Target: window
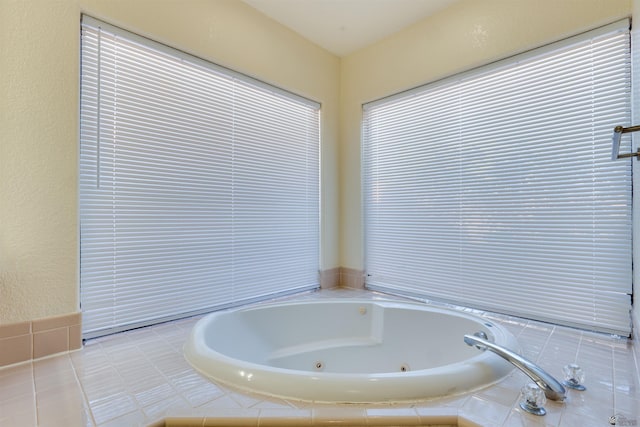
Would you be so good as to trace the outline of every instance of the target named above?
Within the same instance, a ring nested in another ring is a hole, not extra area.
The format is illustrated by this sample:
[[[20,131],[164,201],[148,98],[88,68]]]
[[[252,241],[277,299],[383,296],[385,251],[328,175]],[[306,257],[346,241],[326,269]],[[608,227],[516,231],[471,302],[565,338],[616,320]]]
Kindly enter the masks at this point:
[[[89,337],[260,299],[318,287],[319,239],[319,104],[85,16],[82,20],[80,182],[80,276],[84,336]]]
[[[625,334],[630,332],[631,258],[631,166],[629,160],[611,161],[611,134],[616,124],[630,125],[630,50],[627,20],[498,63],[365,105],[363,123],[363,164],[366,279],[367,287],[596,330]]]

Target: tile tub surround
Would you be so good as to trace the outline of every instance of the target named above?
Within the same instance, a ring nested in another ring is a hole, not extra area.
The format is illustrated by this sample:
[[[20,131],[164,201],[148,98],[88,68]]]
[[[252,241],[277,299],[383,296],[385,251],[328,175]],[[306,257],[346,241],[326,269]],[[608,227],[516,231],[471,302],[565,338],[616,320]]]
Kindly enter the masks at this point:
[[[340,267],[340,286],[348,288],[359,289],[363,290],[365,283],[365,275],[364,271],[345,267]]]
[[[81,348],[82,344],[81,333],[81,312],[72,314],[52,317],[5,325],[0,325],[0,368],[9,365]]]
[[[586,373],[587,392],[570,391],[566,403],[546,402],[548,414],[542,418],[527,414],[518,407],[519,389],[530,380],[518,370],[492,387],[463,395],[418,402],[395,404],[334,405],[292,401],[239,392],[223,385],[211,382],[194,371],[182,356],[182,347],[191,328],[199,318],[181,320],[88,341],[83,349],[0,369],[0,426],[143,426],[180,425],[188,425],[193,420],[198,425],[372,425],[423,425],[436,416],[451,418],[439,421],[439,425],[603,427],[609,425],[609,417],[616,415],[628,425],[640,425],[640,395],[638,391],[635,352],[630,340],[505,316],[467,310],[504,325],[518,338],[522,354],[535,361],[558,378],[565,363],[579,363]],[[347,288],[336,288],[298,295],[294,299],[331,297],[394,298],[371,292]]]
[[[319,277],[320,279],[320,289],[330,289],[335,288],[340,286],[340,274],[341,268],[337,266],[336,268],[324,270],[320,271]]]
[[[364,289],[364,271],[360,270],[342,267],[338,267],[331,269],[320,271],[320,288],[322,289],[345,288]]]

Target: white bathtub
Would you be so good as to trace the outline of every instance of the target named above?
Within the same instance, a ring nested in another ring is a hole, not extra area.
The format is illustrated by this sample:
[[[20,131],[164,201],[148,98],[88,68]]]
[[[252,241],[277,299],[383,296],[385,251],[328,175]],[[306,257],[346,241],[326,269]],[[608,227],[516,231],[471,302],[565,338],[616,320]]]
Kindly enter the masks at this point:
[[[515,338],[501,326],[477,317],[451,310],[436,308],[422,304],[392,301],[337,299],[270,304],[213,313],[200,320],[194,327],[185,346],[185,356],[195,369],[216,381],[250,391],[291,399],[324,402],[380,402],[418,400],[462,393],[492,384],[509,373],[514,367],[494,354],[480,351],[463,343],[463,335],[484,331],[492,342],[514,349],[518,346]]]

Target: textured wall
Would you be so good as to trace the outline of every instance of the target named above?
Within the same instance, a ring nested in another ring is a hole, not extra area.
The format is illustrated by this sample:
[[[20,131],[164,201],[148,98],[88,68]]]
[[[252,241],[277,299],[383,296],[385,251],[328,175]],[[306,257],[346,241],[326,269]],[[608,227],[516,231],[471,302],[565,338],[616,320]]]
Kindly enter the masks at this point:
[[[338,131],[339,59],[236,0],[0,0],[0,324],[22,321],[75,312],[79,309],[78,263],[77,153],[78,149],[79,25],[81,12],[123,27],[319,101],[323,104],[322,117],[322,176],[323,182],[322,269],[338,267],[338,242],[337,137]]]
[[[77,311],[77,211],[76,207],[78,95],[78,27],[77,6],[69,2],[42,2],[0,0],[0,185],[0,323],[23,320]]]

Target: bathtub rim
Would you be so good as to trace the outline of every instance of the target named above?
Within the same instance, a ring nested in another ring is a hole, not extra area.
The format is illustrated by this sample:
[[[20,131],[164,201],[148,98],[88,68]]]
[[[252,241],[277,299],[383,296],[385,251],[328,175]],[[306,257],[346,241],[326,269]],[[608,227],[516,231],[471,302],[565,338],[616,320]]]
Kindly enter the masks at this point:
[[[268,309],[285,305],[316,304],[375,304],[400,308],[404,307],[458,316],[478,323],[489,328],[497,342],[514,350],[519,350],[516,338],[503,326],[494,321],[458,308],[442,307],[427,303],[391,299],[335,298],[276,301],[227,309],[211,313],[200,319],[192,329],[184,348],[184,356],[194,369],[214,382],[250,393],[256,393],[282,399],[323,403],[384,403],[421,401],[470,393],[499,383],[513,372],[514,366],[490,352],[482,351],[468,359],[437,367],[400,372],[352,373],[319,372],[275,367],[235,358],[214,350],[207,346],[203,336],[209,323],[215,321],[216,317],[240,311]],[[444,382],[453,378],[475,384],[463,389],[452,388],[443,393],[433,391],[442,387],[432,386],[440,381]],[[368,384],[367,394],[361,391],[344,389],[345,381]],[[395,393],[393,397],[387,397],[386,389],[390,387],[396,390],[421,388],[423,392],[418,395],[411,391]],[[217,366],[215,375],[203,368],[214,360]],[[290,381],[297,384],[295,392],[282,392]],[[493,376],[491,380],[486,379],[488,375]]]

